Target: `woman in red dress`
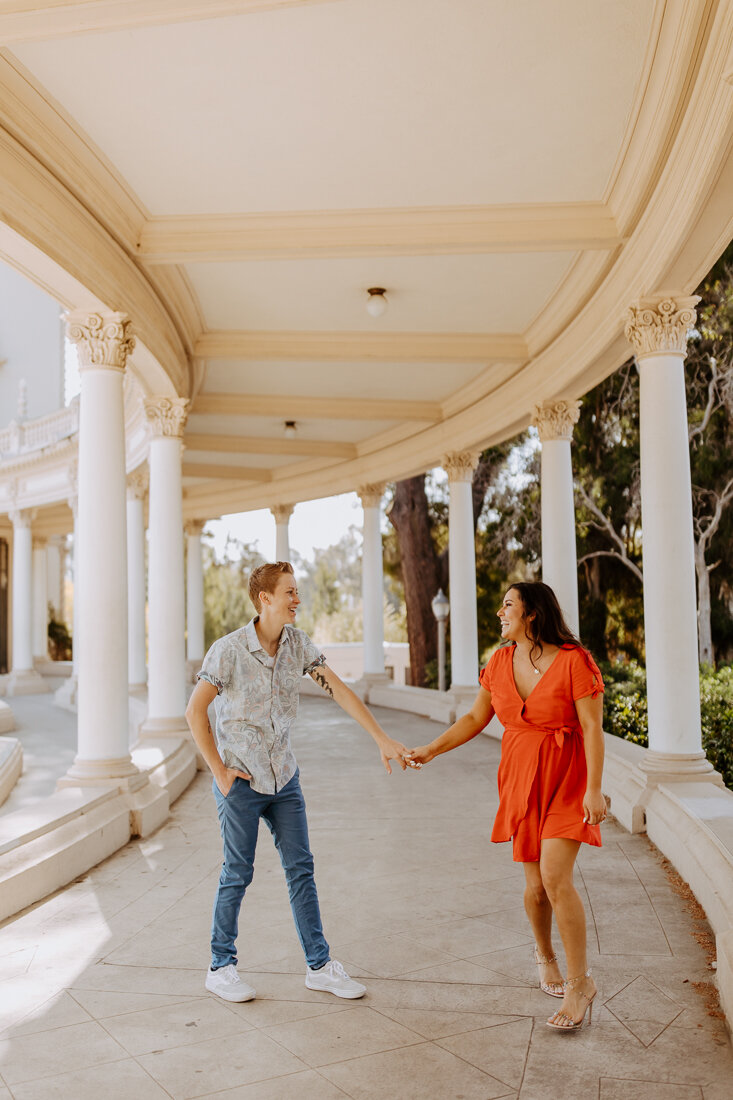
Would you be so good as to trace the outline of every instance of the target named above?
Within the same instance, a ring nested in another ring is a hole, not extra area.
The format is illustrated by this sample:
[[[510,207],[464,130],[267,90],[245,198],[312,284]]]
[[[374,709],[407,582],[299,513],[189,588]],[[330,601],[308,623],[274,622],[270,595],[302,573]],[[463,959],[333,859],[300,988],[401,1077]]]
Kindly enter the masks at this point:
[[[481,674],[479,694],[470,711],[432,743],[405,754],[409,764],[419,766],[475,737],[496,713],[504,728],[498,780],[500,802],[491,837],[493,842],[513,841],[513,860],[523,863],[526,881],[524,904],[536,940],[535,959],[540,969],[540,987],[549,995],[564,998],[560,1007],[548,1020],[549,1026],[562,1030],[578,1030],[597,992],[587,963],[585,912],[573,882],[573,869],[581,843],[601,846],[599,824],[606,818],[606,805],[601,789],[603,759],[602,706],[603,681],[594,660],[568,628],[552,589],[541,582],[521,582],[508,589],[499,612],[502,639],[510,643],[496,651]],[[569,978],[563,981],[551,943],[553,912],[566,955]]]

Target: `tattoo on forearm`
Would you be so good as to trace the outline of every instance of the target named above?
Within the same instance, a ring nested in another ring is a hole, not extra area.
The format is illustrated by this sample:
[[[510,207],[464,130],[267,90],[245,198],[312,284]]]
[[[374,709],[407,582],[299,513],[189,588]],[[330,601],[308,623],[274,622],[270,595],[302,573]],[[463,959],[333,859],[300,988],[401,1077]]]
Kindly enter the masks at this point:
[[[313,680],[333,699],[333,692],[324,674],[320,668],[315,668],[311,673]]]

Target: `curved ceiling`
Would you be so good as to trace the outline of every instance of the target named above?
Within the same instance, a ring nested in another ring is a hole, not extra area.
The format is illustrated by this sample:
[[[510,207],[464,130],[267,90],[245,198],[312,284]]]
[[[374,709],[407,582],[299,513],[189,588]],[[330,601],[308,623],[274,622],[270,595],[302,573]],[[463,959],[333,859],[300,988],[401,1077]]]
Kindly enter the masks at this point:
[[[426,469],[449,450],[485,446],[525,426],[536,400],[582,394],[624,359],[623,309],[639,295],[690,291],[730,238],[733,228],[733,0],[615,0],[592,6],[587,1],[395,0],[93,0],[28,4],[20,0],[0,8],[0,252],[71,307],[104,305],[130,313],[141,341],[132,367],[148,393],[165,389],[192,398],[184,461],[185,513],[198,518],[325,495]],[[390,309],[375,320],[364,309],[369,286],[386,287]],[[285,420],[297,421],[296,439],[284,438]]]

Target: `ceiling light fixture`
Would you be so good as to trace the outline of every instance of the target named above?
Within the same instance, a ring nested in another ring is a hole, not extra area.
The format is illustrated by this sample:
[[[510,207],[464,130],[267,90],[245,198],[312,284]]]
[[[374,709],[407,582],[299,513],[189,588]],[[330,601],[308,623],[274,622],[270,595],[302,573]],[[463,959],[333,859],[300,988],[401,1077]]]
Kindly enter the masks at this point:
[[[386,311],[388,307],[388,301],[385,288],[379,287],[372,287],[367,290],[368,298],[366,305],[366,310],[372,317],[377,318],[383,315]]]
[[[292,420],[288,420],[284,422],[284,434],[285,438],[290,439],[296,438],[297,430],[296,422]]]

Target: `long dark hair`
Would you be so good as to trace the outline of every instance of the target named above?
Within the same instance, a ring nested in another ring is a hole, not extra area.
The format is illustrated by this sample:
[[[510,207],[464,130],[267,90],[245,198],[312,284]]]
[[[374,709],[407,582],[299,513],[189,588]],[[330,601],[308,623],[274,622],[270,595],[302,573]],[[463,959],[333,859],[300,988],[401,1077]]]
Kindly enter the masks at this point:
[[[582,648],[581,644],[566,622],[556,596],[551,587],[540,581],[533,582],[520,582],[510,585],[509,591],[514,590],[520,595],[525,615],[525,632],[532,642],[530,661],[537,649],[541,657],[544,644],[560,646],[570,645]]]

